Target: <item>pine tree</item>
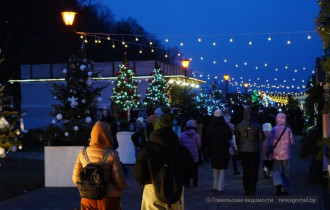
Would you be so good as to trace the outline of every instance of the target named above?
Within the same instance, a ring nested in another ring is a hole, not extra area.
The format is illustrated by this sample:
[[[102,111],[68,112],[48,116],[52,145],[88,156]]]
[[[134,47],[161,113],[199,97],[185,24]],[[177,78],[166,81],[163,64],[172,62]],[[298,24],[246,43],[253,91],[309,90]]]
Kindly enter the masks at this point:
[[[51,114],[54,118],[51,125],[47,127],[47,134],[46,141],[52,145],[87,145],[89,140],[90,132],[94,122],[97,120],[97,103],[102,101],[101,92],[106,86],[94,88],[92,86],[93,83],[92,78],[98,76],[98,73],[93,72],[93,63],[86,59],[80,59],[76,57],[71,57],[68,63],[63,70],[63,75],[66,82],[56,82],[52,83],[52,88],[51,92],[55,99],[59,102],[52,105],[54,110]]]
[[[6,150],[16,152],[17,148],[22,149],[22,144],[18,139],[23,136],[22,135],[20,131],[16,126],[16,124],[19,120],[19,117],[18,112],[13,110],[14,107],[13,102],[13,98],[5,95],[4,90],[5,90],[5,86],[0,83],[0,157],[5,157],[6,153]]]
[[[252,96],[251,94],[252,102],[252,103],[258,106],[261,105],[261,96],[260,98],[259,94],[257,90],[254,90]]]
[[[113,89],[113,96],[111,97],[112,105],[116,111],[126,111],[130,109],[139,107],[141,103],[140,102],[141,97],[142,96],[137,93],[137,84],[138,83],[133,80],[134,73],[132,69],[130,68],[126,62],[124,62],[124,64],[119,65],[120,72],[119,70],[117,73],[117,78],[116,85]]]
[[[154,70],[152,73],[153,78],[149,80],[150,84],[146,91],[146,97],[144,101],[144,106],[149,106],[167,108],[170,106],[168,99],[168,95],[166,93],[166,87],[164,79],[162,74],[163,72],[157,64],[156,65]]]

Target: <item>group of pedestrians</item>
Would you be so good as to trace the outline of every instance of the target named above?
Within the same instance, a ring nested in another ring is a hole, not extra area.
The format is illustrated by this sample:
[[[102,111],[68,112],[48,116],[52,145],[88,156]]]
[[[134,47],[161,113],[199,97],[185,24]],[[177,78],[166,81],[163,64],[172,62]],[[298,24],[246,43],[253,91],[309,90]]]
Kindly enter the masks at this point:
[[[184,209],[184,190],[192,185],[198,188],[198,172],[199,164],[203,161],[211,161],[213,180],[212,190],[221,193],[225,191],[226,179],[226,172],[231,158],[234,166],[234,174],[240,174],[236,163],[240,159],[242,167],[244,195],[251,196],[255,195],[257,184],[261,151],[263,162],[263,172],[265,177],[272,178],[276,191],[276,195],[286,195],[290,189],[289,181],[290,163],[290,146],[294,141],[291,129],[286,126],[286,117],[284,113],[279,113],[276,117],[276,126],[272,127],[271,122],[258,123],[256,114],[248,108],[235,110],[231,116],[229,108],[222,110],[216,108],[210,117],[204,111],[200,116],[194,113],[187,119],[180,135],[173,131],[174,115],[168,110],[163,110],[159,108],[149,115],[146,124],[142,118],[137,118],[136,129],[131,137],[136,149],[136,162],[134,166],[134,175],[136,180],[142,187],[143,192],[141,209]],[[100,163],[107,152],[112,151],[111,156],[104,162],[105,178],[108,182],[108,192],[103,200],[81,199],[81,209],[101,208],[108,209],[120,209],[121,192],[126,186],[125,176],[123,172],[123,166],[120,162],[118,154],[115,150],[117,140],[113,134],[114,125],[112,118],[110,122],[97,122],[93,128],[91,141],[86,153],[91,157],[91,162]],[[164,167],[168,169],[177,181],[171,184],[179,186],[179,195],[169,203],[164,202],[159,196],[160,187],[168,188],[155,182],[160,179],[159,173]],[[73,181],[76,185],[79,178],[79,174],[87,164],[82,150],[78,155],[73,174]],[[103,117],[103,121],[108,121]]]

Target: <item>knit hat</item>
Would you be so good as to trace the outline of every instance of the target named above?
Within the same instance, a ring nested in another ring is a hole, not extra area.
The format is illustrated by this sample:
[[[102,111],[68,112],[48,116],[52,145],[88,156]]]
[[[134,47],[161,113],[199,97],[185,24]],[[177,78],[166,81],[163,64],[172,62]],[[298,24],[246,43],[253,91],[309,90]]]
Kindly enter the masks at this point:
[[[143,117],[139,117],[136,121],[141,123],[142,125],[144,121]]]
[[[163,116],[163,112],[161,108],[157,108],[154,112],[157,118],[161,116],[162,114]]]
[[[156,119],[154,125],[154,130],[156,130],[167,127],[172,128],[173,126],[173,121],[174,117],[173,114],[169,113],[167,113],[157,118]]]
[[[261,126],[263,126],[263,131],[271,131],[272,127],[270,123],[265,123]]]
[[[216,109],[214,112],[214,116],[217,117],[223,116],[223,114],[221,110],[220,109]]]
[[[192,120],[190,120],[186,123],[186,127],[195,127],[195,122]]]

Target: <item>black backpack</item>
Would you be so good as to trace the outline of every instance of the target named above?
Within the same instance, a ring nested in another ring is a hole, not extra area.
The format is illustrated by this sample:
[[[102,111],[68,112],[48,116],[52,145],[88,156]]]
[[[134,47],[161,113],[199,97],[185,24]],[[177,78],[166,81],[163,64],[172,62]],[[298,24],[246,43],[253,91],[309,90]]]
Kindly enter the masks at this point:
[[[102,167],[107,158],[111,155],[112,151],[108,152],[100,164],[91,164],[88,156],[86,150],[86,146],[83,150],[83,153],[88,163],[83,169],[80,173],[80,178],[77,184],[80,194],[81,197],[97,200],[99,200],[103,199],[106,193],[107,184],[104,179],[104,171]]]
[[[158,199],[163,203],[167,203],[169,208],[171,207],[171,204],[175,203],[180,200],[184,183],[183,178],[179,171],[175,170],[175,166],[178,150],[179,152],[179,145],[175,151],[170,158],[170,160],[166,160],[161,154],[162,154],[156,146],[150,144],[148,147],[155,151],[158,155],[162,161],[162,165],[160,169],[157,173],[152,182],[155,188],[155,194]],[[151,165],[148,167],[152,167]]]

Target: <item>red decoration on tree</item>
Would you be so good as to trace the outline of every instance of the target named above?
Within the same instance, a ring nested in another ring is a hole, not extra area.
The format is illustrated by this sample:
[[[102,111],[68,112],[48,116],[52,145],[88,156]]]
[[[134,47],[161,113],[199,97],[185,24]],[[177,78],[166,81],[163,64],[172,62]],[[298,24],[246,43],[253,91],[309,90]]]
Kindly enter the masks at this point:
[[[116,71],[116,75],[119,76],[121,74],[119,70],[117,73]]]
[[[163,74],[163,70],[160,70],[160,74]]]
[[[133,93],[133,89],[130,89],[129,92],[129,94]]]
[[[149,83],[152,83],[153,80],[151,79],[149,79]]]
[[[134,102],[137,103],[138,103],[139,99],[134,99]]]
[[[164,89],[162,87],[161,92],[164,92]]]
[[[154,72],[152,72],[151,74],[153,77],[154,73]]]
[[[126,62],[125,67],[128,67],[128,64]]]
[[[146,93],[149,94],[151,92],[148,90],[146,90]]]
[[[127,77],[126,80],[126,82],[129,82],[130,81]]]

